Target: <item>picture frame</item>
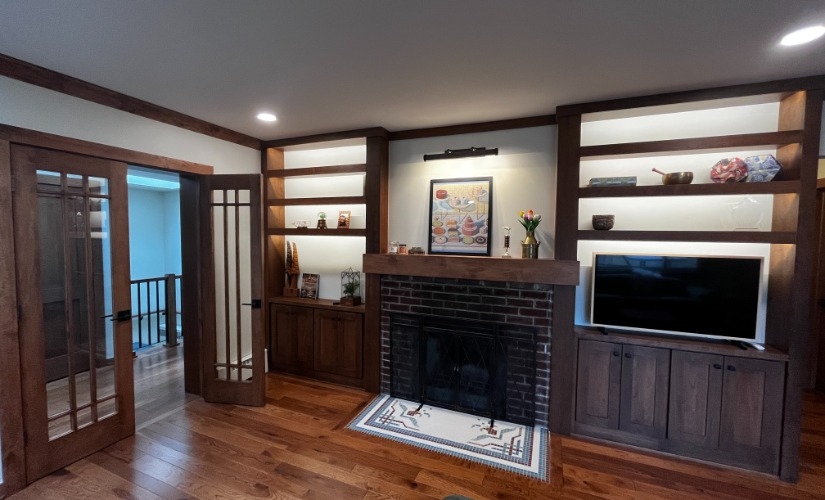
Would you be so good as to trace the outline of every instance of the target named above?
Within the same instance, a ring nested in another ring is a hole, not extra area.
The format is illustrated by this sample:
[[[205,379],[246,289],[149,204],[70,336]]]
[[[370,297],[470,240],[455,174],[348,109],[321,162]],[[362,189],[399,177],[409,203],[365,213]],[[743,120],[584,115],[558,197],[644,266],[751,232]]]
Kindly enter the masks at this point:
[[[492,177],[477,177],[473,178],[435,179],[430,181],[428,254],[490,256],[492,236]]]
[[[318,299],[318,290],[319,274],[303,273],[302,276],[302,281],[300,293],[300,297],[304,298],[313,299]]]
[[[337,228],[342,228],[349,229],[350,227],[351,211],[346,210],[345,212],[344,210],[338,212]]]

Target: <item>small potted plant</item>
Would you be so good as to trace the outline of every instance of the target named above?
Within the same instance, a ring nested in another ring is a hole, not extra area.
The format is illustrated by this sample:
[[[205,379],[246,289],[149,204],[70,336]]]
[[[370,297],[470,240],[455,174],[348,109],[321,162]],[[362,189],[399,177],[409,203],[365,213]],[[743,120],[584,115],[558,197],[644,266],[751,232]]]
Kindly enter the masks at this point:
[[[361,298],[358,294],[360,286],[360,272],[350,268],[341,273],[342,295],[340,302],[342,305],[351,306],[356,306],[361,304]]]

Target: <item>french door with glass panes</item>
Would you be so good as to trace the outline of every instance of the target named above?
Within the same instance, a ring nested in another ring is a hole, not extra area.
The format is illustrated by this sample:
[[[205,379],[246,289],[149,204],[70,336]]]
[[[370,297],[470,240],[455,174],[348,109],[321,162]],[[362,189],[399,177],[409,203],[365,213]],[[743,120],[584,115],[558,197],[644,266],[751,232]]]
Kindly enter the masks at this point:
[[[206,401],[256,406],[263,406],[265,401],[265,383],[263,318],[262,314],[263,274],[261,179],[260,174],[244,175],[207,175],[201,179],[200,206],[201,235],[202,317],[202,344],[203,396]]]
[[[126,167],[124,163],[24,146],[12,146],[13,201],[17,287],[21,315],[19,322],[27,484],[134,433],[133,365],[131,340],[130,287]]]

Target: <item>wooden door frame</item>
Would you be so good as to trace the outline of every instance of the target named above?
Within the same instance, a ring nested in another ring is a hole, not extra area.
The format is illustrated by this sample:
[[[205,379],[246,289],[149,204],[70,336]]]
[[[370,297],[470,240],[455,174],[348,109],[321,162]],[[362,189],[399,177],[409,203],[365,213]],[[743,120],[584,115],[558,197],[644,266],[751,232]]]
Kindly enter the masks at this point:
[[[0,251],[4,257],[0,262],[0,310],[11,312],[16,319],[18,307],[17,300],[11,196],[12,190],[10,148],[11,144],[34,146],[65,152],[124,162],[130,165],[142,166],[181,173],[181,204],[183,275],[181,289],[197,291],[187,295],[182,293],[183,307],[190,307],[190,313],[184,316],[182,326],[188,337],[184,343],[185,391],[200,395],[201,387],[199,352],[200,322],[199,318],[200,288],[198,241],[197,202],[192,203],[187,193],[198,190],[199,178],[213,174],[213,166],[180,160],[7,125],[0,123],[0,215]],[[0,498],[25,488],[25,460],[18,327],[16,321],[0,322],[0,393],[0,445],[2,449],[3,483],[0,487]]]
[[[4,311],[4,316],[15,321],[0,321],[0,381],[0,402],[0,447],[2,451],[3,482],[0,486],[0,498],[22,489],[25,485],[25,453],[23,433],[23,419],[18,328],[18,311],[14,238],[12,214],[11,152],[9,141],[0,137],[0,213],[0,253],[3,257],[0,261],[0,310]]]

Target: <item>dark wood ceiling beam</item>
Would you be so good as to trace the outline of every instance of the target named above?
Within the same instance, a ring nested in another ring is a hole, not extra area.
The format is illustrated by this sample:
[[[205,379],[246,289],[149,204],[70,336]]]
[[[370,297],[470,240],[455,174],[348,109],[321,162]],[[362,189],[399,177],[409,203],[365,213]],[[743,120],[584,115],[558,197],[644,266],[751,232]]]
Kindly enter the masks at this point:
[[[212,166],[155,155],[86,141],[7,125],[0,124],[0,141],[8,141],[9,143],[40,147],[99,158],[121,161],[132,165],[149,167],[182,173],[188,173],[202,175],[211,175],[214,170]]]
[[[255,149],[261,149],[261,140],[176,111],[171,110],[88,82],[2,54],[0,54],[0,75],[99,104],[171,125],[212,137]]]

